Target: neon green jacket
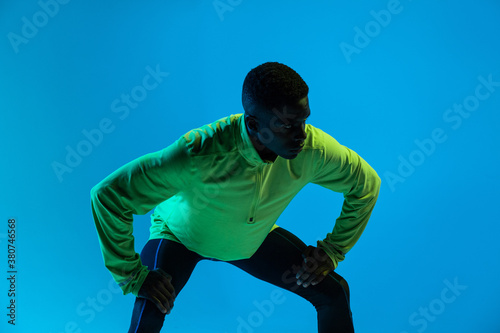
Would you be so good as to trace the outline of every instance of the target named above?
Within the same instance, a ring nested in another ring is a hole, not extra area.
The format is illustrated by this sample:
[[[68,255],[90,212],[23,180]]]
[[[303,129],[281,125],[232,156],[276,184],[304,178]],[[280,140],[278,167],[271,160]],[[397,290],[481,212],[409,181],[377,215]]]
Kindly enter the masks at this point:
[[[164,238],[179,242],[202,256],[227,261],[248,258],[257,250],[269,232],[275,228],[277,219],[297,193],[308,183],[314,183],[344,195],[342,210],[331,233],[316,245],[327,253],[336,267],[357,241],[365,228],[378,197],[381,180],[373,168],[354,151],[340,144],[331,136],[310,124],[306,124],[307,138],[303,149],[294,159],[288,160],[278,156],[274,162],[262,160],[250,141],[244,120],[244,114],[231,115],[190,131],[162,150],[144,155],[124,165],[112,173],[91,189],[91,206],[105,265],[125,294],[131,293],[136,296],[148,272],[134,248],[133,225],[133,214],[143,215],[155,208],[151,216],[150,239]]]

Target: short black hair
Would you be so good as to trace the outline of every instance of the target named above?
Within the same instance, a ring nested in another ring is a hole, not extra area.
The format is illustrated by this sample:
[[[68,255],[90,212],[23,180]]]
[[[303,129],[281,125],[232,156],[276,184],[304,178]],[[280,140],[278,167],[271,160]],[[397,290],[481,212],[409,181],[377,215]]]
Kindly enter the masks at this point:
[[[306,83],[298,73],[288,66],[278,62],[266,62],[250,70],[246,76],[243,84],[242,95],[242,101],[245,111],[251,107],[260,107],[269,111],[275,108],[280,109],[285,105],[297,102],[308,95],[309,89]]]

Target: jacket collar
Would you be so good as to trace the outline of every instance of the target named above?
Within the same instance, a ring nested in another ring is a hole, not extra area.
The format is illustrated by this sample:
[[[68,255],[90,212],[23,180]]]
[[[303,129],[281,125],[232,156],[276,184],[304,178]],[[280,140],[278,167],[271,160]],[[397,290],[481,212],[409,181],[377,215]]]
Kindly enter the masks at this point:
[[[261,158],[253,145],[249,136],[247,128],[245,122],[245,116],[243,112],[237,120],[237,126],[235,126],[239,129],[239,133],[238,148],[240,153],[250,164],[255,166],[263,164],[271,164],[274,162],[268,160],[264,161]]]

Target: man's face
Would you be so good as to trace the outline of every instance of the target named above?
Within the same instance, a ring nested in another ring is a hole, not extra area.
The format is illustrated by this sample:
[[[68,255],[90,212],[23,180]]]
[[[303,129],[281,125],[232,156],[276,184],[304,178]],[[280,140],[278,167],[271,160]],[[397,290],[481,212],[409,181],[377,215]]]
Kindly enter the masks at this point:
[[[308,99],[307,96],[296,103],[287,105],[281,109],[265,110],[268,112],[258,113],[257,122],[257,131],[253,133],[257,138],[259,142],[263,147],[262,149],[256,148],[260,155],[272,159],[273,155],[278,155],[286,159],[293,159],[300,153],[301,147],[306,139],[305,124],[306,119],[310,114]]]

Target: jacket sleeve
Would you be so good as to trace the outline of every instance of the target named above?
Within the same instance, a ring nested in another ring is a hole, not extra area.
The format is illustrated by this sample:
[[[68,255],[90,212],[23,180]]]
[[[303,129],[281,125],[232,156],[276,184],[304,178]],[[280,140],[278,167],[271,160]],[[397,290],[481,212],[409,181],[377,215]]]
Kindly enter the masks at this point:
[[[360,237],[366,226],[377,200],[381,183],[381,179],[372,167],[354,151],[340,144],[331,136],[320,130],[323,137],[324,148],[320,153],[314,178],[311,182],[336,192],[343,193],[344,200],[340,216],[337,219],[332,232],[322,241],[317,241],[317,246],[325,251],[333,261],[336,269],[339,262],[344,260],[346,253],[353,247]]]
[[[174,195],[187,186],[187,181],[185,175],[189,160],[185,148],[185,142],[182,137],[169,146],[159,151],[144,155],[124,165],[112,173],[91,189],[91,207],[104,262],[114,279],[122,289],[124,295],[130,293],[137,295],[148,272],[147,266],[143,265],[134,247],[133,224],[133,214],[140,215],[146,214],[156,206]]]

